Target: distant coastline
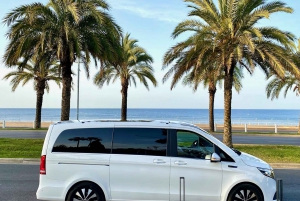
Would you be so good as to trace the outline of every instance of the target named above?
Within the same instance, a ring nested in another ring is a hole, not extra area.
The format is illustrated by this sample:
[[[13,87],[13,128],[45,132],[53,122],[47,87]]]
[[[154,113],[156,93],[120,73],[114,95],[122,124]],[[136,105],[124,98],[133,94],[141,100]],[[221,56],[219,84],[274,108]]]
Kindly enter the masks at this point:
[[[298,125],[300,114],[300,110],[286,109],[232,109],[232,124],[268,125],[274,125],[274,124],[291,126]],[[181,121],[200,124],[208,124],[208,109],[202,109],[178,108],[174,109],[164,108],[128,108],[128,119],[159,119]],[[35,116],[35,108],[0,108],[0,121],[4,120],[9,121],[22,122],[29,121],[33,121]],[[79,113],[79,117],[81,120],[94,119],[120,119],[120,108],[80,108]],[[42,121],[46,121],[51,122],[60,120],[60,108],[43,108],[42,115]],[[215,122],[218,124],[223,124],[223,109],[215,109]],[[71,112],[70,119],[76,119],[76,108],[71,108]]]
[[[148,110],[155,109],[175,109],[182,110],[207,110],[207,108],[127,108],[130,109],[150,109]],[[282,108],[272,109],[265,109],[253,108],[249,109],[245,108],[236,108],[231,110],[296,110],[300,112],[300,109],[286,109]],[[2,109],[36,109],[34,108],[26,108],[28,107],[20,108],[15,107],[13,108],[9,108],[11,107],[4,108],[0,107],[0,111]],[[110,108],[107,107],[103,108],[79,108],[82,109],[121,109],[119,108]],[[42,108],[45,109],[61,109],[59,108],[53,108],[49,107],[51,108]],[[224,110],[221,108],[215,108],[215,110]],[[69,109],[78,109],[73,107]]]

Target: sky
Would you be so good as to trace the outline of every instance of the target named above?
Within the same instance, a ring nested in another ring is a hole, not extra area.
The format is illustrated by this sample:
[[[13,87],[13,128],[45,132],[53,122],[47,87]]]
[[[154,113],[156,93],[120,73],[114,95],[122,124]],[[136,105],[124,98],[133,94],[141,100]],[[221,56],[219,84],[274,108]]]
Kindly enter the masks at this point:
[[[188,18],[187,15],[189,9],[184,1],[180,0],[107,0],[111,7],[110,13],[115,20],[122,28],[124,33],[130,33],[132,38],[139,40],[138,45],[142,46],[154,59],[153,66],[155,70],[155,76],[158,81],[158,87],[151,86],[149,91],[141,84],[137,82],[137,87],[130,86],[128,93],[128,108],[192,108],[207,109],[209,101],[208,90],[200,86],[195,93],[189,86],[182,86],[180,81],[173,90],[170,90],[170,79],[166,83],[162,83],[162,78],[167,70],[162,70],[162,62],[163,56],[167,50],[178,42],[185,39],[186,33],[175,40],[172,39],[171,34],[178,23]],[[243,87],[239,94],[233,90],[232,109],[299,109],[300,96],[299,98],[291,90],[285,99],[282,93],[279,99],[271,100],[267,98],[265,91],[266,86],[268,82],[261,70],[257,68],[252,76],[244,70]],[[120,82],[111,83],[100,89],[94,85],[92,79],[98,70],[92,62],[90,65],[90,79],[87,79],[84,71],[80,71],[80,108],[121,108],[121,87]],[[4,24],[0,24],[0,37],[0,108],[35,108],[36,102],[36,96],[32,82],[24,86],[20,85],[15,92],[12,92],[10,82],[2,78],[13,69],[6,68],[2,60],[5,49],[8,43],[5,35],[8,29]],[[299,23],[300,15],[300,1],[296,0],[281,0],[294,9],[294,14],[279,13],[270,16],[270,18],[262,21],[258,26],[273,26],[293,33],[298,39],[300,36],[300,27]],[[45,93],[43,105],[44,108],[60,108],[61,104],[61,89],[53,82],[50,86],[50,94]],[[46,0],[35,1],[29,0],[20,0],[16,1],[8,1],[0,6],[0,16],[1,20],[9,12],[16,7],[26,4],[30,4],[36,2],[46,3]],[[215,108],[220,109],[224,109],[223,88],[218,88],[215,100]],[[74,89],[71,96],[71,108],[76,108],[77,102],[77,75],[74,75]],[[74,64],[72,68],[77,72],[77,64]]]

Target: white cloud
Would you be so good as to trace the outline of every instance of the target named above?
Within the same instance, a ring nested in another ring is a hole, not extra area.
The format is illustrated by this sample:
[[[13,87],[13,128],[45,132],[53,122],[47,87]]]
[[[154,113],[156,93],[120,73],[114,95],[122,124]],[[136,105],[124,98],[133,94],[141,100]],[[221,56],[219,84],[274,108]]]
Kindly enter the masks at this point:
[[[112,9],[121,10],[127,11],[144,18],[155,19],[161,21],[163,21],[173,23],[178,23],[182,21],[186,16],[187,13],[185,9],[184,11],[181,4],[181,10],[175,8],[176,4],[169,5],[157,4],[145,4],[145,0],[142,5],[140,0],[139,2],[132,0],[110,0],[109,2]],[[157,6],[155,5],[159,5],[159,7]]]

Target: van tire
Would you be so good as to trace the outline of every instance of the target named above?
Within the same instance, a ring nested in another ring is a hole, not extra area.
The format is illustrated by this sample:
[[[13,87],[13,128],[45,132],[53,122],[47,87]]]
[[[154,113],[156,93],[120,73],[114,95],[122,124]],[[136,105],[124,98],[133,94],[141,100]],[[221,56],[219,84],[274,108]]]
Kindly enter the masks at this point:
[[[247,200],[252,200],[251,198],[257,197],[256,198],[255,200],[260,201],[264,201],[264,200],[263,196],[261,192],[256,186],[249,184],[241,184],[233,188],[229,194],[227,201],[232,201],[237,200],[233,198],[239,198],[240,200],[244,200],[249,201]]]
[[[73,186],[69,192],[67,197],[66,201],[72,201],[75,199],[81,200],[96,201],[105,201],[105,199],[102,190],[95,184],[91,182],[82,182]]]

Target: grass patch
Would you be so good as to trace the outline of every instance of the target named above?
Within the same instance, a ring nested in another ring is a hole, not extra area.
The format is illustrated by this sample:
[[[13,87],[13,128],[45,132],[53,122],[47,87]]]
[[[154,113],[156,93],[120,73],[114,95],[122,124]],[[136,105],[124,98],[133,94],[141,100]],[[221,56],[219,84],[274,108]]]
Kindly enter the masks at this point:
[[[298,146],[278,145],[234,145],[234,149],[235,148],[241,151],[255,156],[269,163],[300,163],[300,147]]]
[[[0,138],[0,158],[40,158],[42,148],[44,139],[16,139]]]
[[[248,153],[257,157],[269,163],[300,163],[300,146],[271,145],[234,145],[235,148],[241,151]],[[0,138],[0,158],[40,158],[42,148],[44,139],[16,139]]]

